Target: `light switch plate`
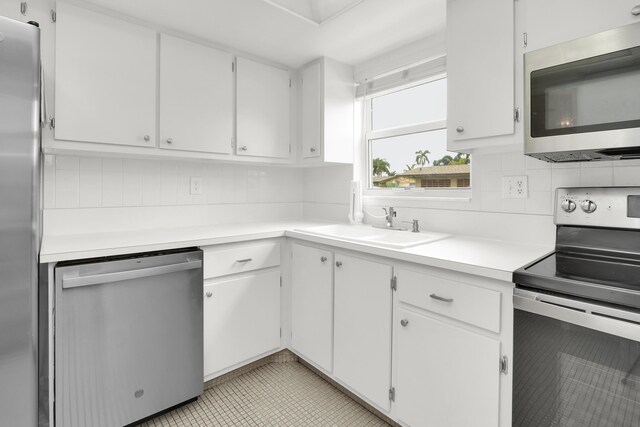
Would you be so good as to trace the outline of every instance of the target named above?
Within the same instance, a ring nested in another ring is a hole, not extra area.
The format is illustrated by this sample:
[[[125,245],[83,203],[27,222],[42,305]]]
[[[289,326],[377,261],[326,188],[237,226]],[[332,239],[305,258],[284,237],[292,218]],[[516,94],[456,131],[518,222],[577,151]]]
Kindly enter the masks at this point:
[[[508,199],[523,199],[528,197],[528,176],[502,176],[502,197]]]
[[[200,195],[202,194],[202,190],[203,182],[202,177],[190,177],[190,194],[193,195]]]

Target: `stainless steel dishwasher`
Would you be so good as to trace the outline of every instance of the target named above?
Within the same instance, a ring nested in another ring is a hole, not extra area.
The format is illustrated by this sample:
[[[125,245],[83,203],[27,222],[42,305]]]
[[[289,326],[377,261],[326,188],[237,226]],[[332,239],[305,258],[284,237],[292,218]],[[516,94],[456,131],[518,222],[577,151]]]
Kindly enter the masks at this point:
[[[55,416],[57,427],[118,427],[132,423],[195,398],[203,392],[203,382],[202,251],[192,248],[185,250],[96,259],[58,264],[55,270]]]

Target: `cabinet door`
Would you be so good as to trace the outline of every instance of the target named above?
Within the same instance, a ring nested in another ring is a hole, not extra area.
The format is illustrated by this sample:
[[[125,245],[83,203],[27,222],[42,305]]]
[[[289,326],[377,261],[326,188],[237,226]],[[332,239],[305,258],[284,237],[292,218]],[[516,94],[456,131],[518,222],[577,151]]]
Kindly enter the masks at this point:
[[[290,128],[290,77],[288,71],[242,58],[237,58],[237,155],[279,158],[289,158]]]
[[[315,63],[302,70],[302,96],[301,119],[302,133],[302,154],[303,158],[310,158],[319,157],[322,137],[321,133],[322,125],[322,72],[320,63]]]
[[[333,340],[333,285],[332,280],[333,252],[296,244],[292,244],[292,330],[291,347],[302,356],[328,372],[332,372]]]
[[[280,347],[280,274],[278,270],[217,281],[206,281],[204,289],[204,368],[205,378],[211,378],[214,374]]]
[[[390,266],[341,254],[335,254],[334,347],[334,374],[346,384],[384,410],[389,410],[390,404],[389,397],[391,361],[391,290],[390,286],[391,272]]]
[[[455,142],[471,139],[510,134],[514,132],[514,11],[513,0],[469,1],[464,0],[447,0],[447,63],[448,91],[448,116],[447,121],[449,150],[455,150]]]
[[[162,148],[227,154],[231,153],[233,116],[233,88],[232,55],[201,45],[174,37],[162,34],[160,42],[160,139],[159,146]]]
[[[139,146],[155,146],[156,106],[156,32],[115,18],[89,11],[60,1],[57,6],[56,42],[55,99],[55,139]]]
[[[413,427],[425,426],[454,427],[465,426],[494,427],[499,425],[499,369],[500,341],[399,308],[397,319],[396,381],[396,407],[399,420]]]

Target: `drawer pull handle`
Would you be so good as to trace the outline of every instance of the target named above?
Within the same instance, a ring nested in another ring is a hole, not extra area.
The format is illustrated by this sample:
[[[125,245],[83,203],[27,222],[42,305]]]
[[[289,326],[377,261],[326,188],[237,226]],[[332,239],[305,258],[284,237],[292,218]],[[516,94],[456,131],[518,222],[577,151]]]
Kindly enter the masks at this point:
[[[400,323],[402,324],[400,325],[404,327],[408,326],[409,322],[410,321],[406,319],[402,319]]]
[[[337,261],[336,263],[336,267],[340,267],[342,266],[342,262],[341,261]]]
[[[206,296],[207,298],[211,298],[212,297],[212,293],[213,292],[210,291],[206,292]]]
[[[431,294],[430,297],[431,298],[440,301],[448,303],[451,303],[455,300],[452,298],[447,298],[441,297],[435,294]]]
[[[252,261],[252,258],[247,258],[243,259],[240,259],[235,262],[242,263],[246,263]]]
[[[323,256],[320,258],[320,259],[322,263],[326,262],[327,261],[327,257]]]

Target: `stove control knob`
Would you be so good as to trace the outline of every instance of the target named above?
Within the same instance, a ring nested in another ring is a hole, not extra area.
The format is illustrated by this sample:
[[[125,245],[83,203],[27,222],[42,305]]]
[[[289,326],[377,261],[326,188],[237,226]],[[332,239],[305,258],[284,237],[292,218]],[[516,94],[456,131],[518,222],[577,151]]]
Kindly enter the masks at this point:
[[[584,212],[586,213],[590,213],[594,212],[597,208],[597,206],[595,202],[591,200],[587,199],[581,203],[581,207]]]
[[[566,212],[573,212],[576,208],[576,203],[573,201],[569,199],[564,199],[561,203],[561,208]]]

